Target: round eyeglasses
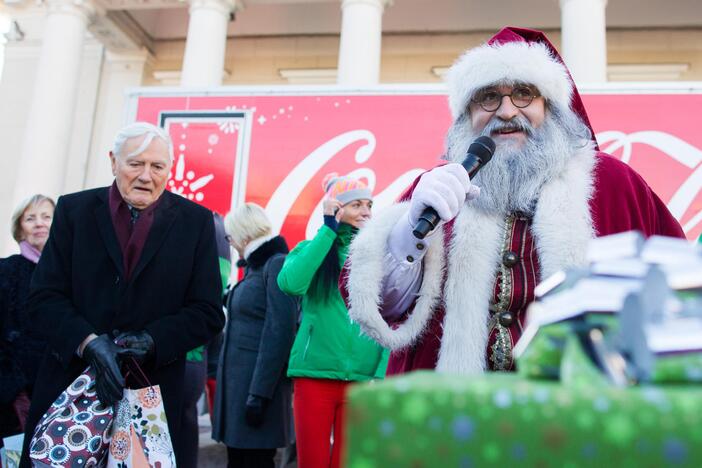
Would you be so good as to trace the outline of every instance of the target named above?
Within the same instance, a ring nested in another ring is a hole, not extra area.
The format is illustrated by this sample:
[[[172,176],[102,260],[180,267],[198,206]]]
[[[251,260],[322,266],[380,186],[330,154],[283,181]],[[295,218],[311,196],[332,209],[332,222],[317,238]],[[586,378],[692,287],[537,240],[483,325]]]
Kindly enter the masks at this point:
[[[512,89],[511,93],[505,94],[500,93],[496,88],[489,88],[478,91],[471,101],[480,105],[482,109],[488,112],[494,112],[498,110],[501,105],[502,100],[505,96],[509,96],[513,105],[518,108],[524,108],[530,105],[533,100],[540,95],[536,90],[528,86],[517,86]]]

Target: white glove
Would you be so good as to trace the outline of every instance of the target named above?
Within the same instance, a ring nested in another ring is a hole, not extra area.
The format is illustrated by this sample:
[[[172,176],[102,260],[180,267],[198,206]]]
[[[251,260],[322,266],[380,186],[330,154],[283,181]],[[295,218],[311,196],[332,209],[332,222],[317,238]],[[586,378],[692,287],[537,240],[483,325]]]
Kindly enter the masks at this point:
[[[412,194],[409,212],[409,221],[412,226],[416,225],[422,213],[427,207],[431,207],[436,211],[442,222],[450,221],[457,216],[465,201],[476,198],[480,193],[479,187],[471,184],[467,171],[459,163],[450,163],[433,169],[422,175]]]

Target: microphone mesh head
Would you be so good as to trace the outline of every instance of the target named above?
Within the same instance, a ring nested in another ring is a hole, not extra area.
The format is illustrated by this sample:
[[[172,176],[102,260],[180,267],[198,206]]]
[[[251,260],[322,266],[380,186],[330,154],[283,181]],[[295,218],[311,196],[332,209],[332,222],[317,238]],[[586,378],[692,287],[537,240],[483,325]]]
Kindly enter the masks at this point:
[[[468,153],[473,154],[484,164],[488,162],[492,157],[494,153],[496,145],[494,141],[490,137],[486,136],[480,136],[471,144],[468,150]]]

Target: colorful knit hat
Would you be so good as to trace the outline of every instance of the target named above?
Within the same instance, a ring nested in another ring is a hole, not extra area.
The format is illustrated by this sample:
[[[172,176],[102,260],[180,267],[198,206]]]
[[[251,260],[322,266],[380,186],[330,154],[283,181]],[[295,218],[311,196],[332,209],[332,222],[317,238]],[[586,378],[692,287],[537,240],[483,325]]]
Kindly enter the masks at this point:
[[[367,199],[372,200],[372,195],[371,191],[365,183],[359,179],[346,176],[341,176],[337,173],[329,173],[324,178],[322,185],[323,189],[328,197],[336,199],[344,205],[355,200]]]

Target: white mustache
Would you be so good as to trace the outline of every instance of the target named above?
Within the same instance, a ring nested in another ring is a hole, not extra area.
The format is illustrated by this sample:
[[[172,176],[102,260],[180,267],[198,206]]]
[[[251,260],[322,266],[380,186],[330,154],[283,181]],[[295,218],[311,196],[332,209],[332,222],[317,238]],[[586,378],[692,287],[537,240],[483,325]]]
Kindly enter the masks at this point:
[[[534,128],[524,116],[515,116],[511,121],[505,121],[494,118],[490,120],[483,130],[481,135],[490,136],[493,132],[510,131],[524,131],[529,137],[534,133]]]

